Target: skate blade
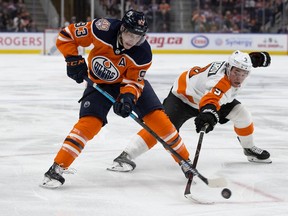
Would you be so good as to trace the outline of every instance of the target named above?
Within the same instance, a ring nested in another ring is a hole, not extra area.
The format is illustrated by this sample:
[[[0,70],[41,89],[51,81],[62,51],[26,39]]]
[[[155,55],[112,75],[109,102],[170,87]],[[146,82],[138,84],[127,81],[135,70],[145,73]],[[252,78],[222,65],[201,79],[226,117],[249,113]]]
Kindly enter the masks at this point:
[[[262,160],[256,158],[251,156],[247,156],[247,158],[249,162],[258,163],[266,163],[267,164],[272,163],[272,160],[270,158]]]
[[[44,177],[43,182],[40,184],[39,185],[40,187],[48,189],[55,189],[63,185],[62,184],[62,183],[56,180],[47,178],[48,177]]]
[[[121,172],[130,172],[134,169],[133,168],[131,165],[123,163],[120,165],[119,163],[115,162],[114,162],[112,166],[107,168],[108,171]]]

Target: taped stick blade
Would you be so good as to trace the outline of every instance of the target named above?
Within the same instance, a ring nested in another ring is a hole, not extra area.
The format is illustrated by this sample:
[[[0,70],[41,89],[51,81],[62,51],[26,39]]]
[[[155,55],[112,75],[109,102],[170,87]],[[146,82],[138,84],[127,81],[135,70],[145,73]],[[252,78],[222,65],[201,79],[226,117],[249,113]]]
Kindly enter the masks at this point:
[[[209,187],[216,188],[226,187],[228,183],[227,182],[225,178],[216,178],[212,179],[208,179],[208,184],[207,184]]]

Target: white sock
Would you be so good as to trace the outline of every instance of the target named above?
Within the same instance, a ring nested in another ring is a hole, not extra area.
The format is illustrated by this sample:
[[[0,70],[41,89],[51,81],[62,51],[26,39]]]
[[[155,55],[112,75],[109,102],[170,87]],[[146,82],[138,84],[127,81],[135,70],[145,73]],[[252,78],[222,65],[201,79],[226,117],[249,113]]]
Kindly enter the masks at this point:
[[[135,159],[135,158],[149,150],[149,149],[145,142],[142,138],[142,137],[137,134],[133,136],[129,143],[124,150],[131,158],[131,159]]]

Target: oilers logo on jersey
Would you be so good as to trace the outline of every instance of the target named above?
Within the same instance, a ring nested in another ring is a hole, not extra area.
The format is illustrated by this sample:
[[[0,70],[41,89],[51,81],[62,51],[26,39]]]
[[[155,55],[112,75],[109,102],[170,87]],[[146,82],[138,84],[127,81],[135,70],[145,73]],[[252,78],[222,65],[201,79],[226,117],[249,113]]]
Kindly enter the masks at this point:
[[[98,57],[93,58],[92,61],[92,70],[94,75],[100,79],[108,82],[112,82],[118,79],[120,75],[120,74],[118,70],[113,64],[110,60],[104,57],[96,56]]]

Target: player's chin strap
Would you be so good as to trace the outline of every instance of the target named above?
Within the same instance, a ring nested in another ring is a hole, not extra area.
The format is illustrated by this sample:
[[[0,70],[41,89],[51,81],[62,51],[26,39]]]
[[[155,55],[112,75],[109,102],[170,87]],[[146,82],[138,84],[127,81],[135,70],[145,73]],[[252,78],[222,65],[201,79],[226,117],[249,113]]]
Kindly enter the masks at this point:
[[[227,184],[226,180],[223,178],[208,179],[201,174],[199,172],[196,168],[192,168],[194,167],[186,160],[180,155],[169,145],[162,139],[150,128],[140,119],[132,112],[129,116],[145,129],[155,138],[162,144],[164,148],[168,149],[171,153],[181,161],[183,161],[190,167],[190,171],[192,172],[194,176],[196,176],[200,179],[207,185],[214,188],[217,187],[225,187]],[[87,84],[91,85],[113,103],[115,103],[116,100],[108,93],[100,88],[97,84],[92,82],[88,77],[85,77],[85,80],[89,83]]]

